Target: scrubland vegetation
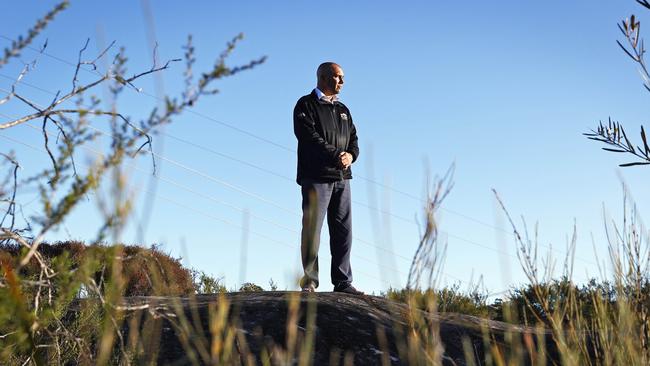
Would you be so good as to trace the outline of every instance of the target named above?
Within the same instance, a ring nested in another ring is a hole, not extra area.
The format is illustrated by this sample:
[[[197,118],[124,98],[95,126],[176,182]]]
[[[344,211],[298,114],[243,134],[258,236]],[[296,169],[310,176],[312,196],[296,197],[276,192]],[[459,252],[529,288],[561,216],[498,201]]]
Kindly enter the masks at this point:
[[[0,363],[14,365],[57,365],[150,364],[155,362],[161,325],[157,317],[166,316],[192,364],[311,364],[317,307],[300,310],[300,293],[289,294],[285,342],[268,347],[257,358],[247,351],[246,340],[224,294],[229,291],[221,279],[182,266],[179,259],[173,258],[154,247],[92,244],[77,242],[45,243],[46,235],[64,220],[85,194],[109,184],[113,200],[101,204],[105,221],[93,243],[103,243],[119,236],[132,208],[125,191],[123,160],[145,154],[155,128],[171,121],[202,97],[216,92],[211,83],[261,64],[264,58],[236,67],[226,66],[226,60],[242,37],[236,37],[217,59],[212,70],[193,74],[194,50],[189,36],[185,51],[187,89],[179,96],[167,96],[165,110],[153,109],[139,124],[113,110],[100,110],[100,100],[90,93],[94,86],[108,83],[114,99],[127,88],[135,88],[136,79],[165,70],[169,62],[127,78],[124,49],[115,54],[110,70],[85,85],[74,74],[72,91],[57,97],[49,106],[37,106],[14,90],[2,101],[17,100],[35,109],[35,113],[0,125],[3,130],[36,119],[43,122],[44,147],[52,163],[36,175],[18,180],[19,163],[11,153],[0,152],[3,166],[8,173],[0,183],[0,199],[6,209],[0,220]],[[390,289],[381,296],[406,305],[405,325],[396,326],[399,357],[404,364],[439,365],[444,361],[444,342],[432,314],[461,313],[484,319],[482,328],[484,353],[478,356],[469,342],[463,342],[466,365],[532,365],[650,365],[650,286],[648,232],[640,222],[633,204],[625,198],[627,212],[620,225],[608,234],[608,258],[612,272],[605,278],[579,284],[572,281],[573,256],[567,256],[562,277],[553,279],[537,258],[537,244],[510,219],[520,260],[528,281],[498,299],[490,299],[478,289],[465,291],[456,286],[438,289],[435,279],[445,255],[437,234],[436,212],[451,189],[449,174],[436,182],[424,208],[425,228],[419,247],[414,256],[406,289]],[[170,296],[192,302],[200,294],[216,294],[206,324],[197,324],[198,316],[188,315],[180,301],[169,314],[161,315],[153,311],[130,316],[143,308],[123,302],[126,296]],[[89,127],[90,118],[108,118],[112,129],[112,141],[106,154],[85,171],[78,171],[74,161],[74,151],[98,137]],[[600,125],[589,137],[616,146],[619,151],[633,153],[645,164],[649,154],[643,129],[643,148],[634,148],[619,124]],[[21,226],[16,191],[20,181],[34,184],[41,194],[42,214]],[[0,67],[17,57],[69,3],[63,1],[5,50]],[[643,52],[636,21],[633,17],[620,25],[632,48],[627,54],[641,64]],[[501,321],[512,325],[499,340],[492,333],[488,320]],[[54,151],[48,145],[48,127],[64,135]],[[249,282],[236,290],[252,292],[264,291],[263,287]],[[385,365],[392,363],[384,354],[378,358]],[[379,343],[386,344],[386,335],[378,332]],[[31,69],[26,65],[16,83]],[[278,289],[271,280],[268,290]],[[306,326],[298,332],[300,319]],[[650,9],[649,2],[639,2]]]

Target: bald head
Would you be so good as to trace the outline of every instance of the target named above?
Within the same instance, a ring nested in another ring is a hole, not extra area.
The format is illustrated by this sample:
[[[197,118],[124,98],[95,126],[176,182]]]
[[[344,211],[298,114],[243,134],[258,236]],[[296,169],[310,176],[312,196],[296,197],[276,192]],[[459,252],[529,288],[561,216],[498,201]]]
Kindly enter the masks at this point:
[[[344,82],[344,74],[342,68],[337,64],[333,62],[325,62],[320,64],[317,70],[317,86],[325,95],[329,95],[338,94]]]
[[[323,77],[327,77],[332,75],[333,72],[335,67],[336,67],[340,68],[341,67],[337,64],[333,62],[325,62],[321,64],[320,64],[317,70],[317,78],[320,79]]]

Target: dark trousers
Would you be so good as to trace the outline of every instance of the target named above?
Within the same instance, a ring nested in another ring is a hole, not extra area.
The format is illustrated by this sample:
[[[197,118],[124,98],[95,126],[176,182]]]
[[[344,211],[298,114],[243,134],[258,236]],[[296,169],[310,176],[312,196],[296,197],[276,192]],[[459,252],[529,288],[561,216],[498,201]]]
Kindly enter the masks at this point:
[[[319,283],[318,276],[318,255],[321,230],[326,214],[329,228],[331,260],[331,278],[333,285],[342,287],[352,282],[352,273],[350,263],[350,258],[352,241],[351,198],[349,180],[345,180],[328,183],[318,183],[308,180],[302,182],[302,207],[303,213],[302,222],[301,245],[302,262],[304,274],[300,282],[301,288],[311,283],[317,288]]]

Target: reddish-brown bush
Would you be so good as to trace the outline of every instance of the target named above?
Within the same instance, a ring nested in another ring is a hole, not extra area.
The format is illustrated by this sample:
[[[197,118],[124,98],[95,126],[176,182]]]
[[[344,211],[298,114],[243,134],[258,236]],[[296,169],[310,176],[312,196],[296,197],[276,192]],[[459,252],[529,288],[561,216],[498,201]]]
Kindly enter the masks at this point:
[[[80,264],[89,261],[97,262],[92,269],[95,282],[101,286],[115,278],[113,272],[117,269],[124,283],[124,296],[144,296],[153,295],[180,296],[192,293],[194,289],[190,270],[182,266],[179,259],[173,257],[161,251],[155,246],[148,248],[132,245],[118,245],[110,246],[99,244],[87,245],[78,241],[67,241],[61,242],[40,244],[38,251],[45,260],[50,263],[56,260],[70,260],[69,268],[73,269],[78,268]],[[26,249],[11,245],[2,245],[0,249],[0,260],[4,263],[11,263],[15,268]],[[40,273],[40,266],[37,259],[33,258],[30,262],[20,270],[20,274],[27,278],[37,278]]]

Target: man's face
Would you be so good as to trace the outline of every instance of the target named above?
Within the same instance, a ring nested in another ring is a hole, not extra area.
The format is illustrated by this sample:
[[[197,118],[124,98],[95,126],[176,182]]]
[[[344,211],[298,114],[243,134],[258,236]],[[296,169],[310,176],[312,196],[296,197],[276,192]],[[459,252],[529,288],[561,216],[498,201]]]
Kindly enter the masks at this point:
[[[322,90],[324,93],[339,94],[342,87],[344,83],[344,74],[342,68],[337,65],[333,65],[330,73],[324,76],[323,85],[327,90]]]

